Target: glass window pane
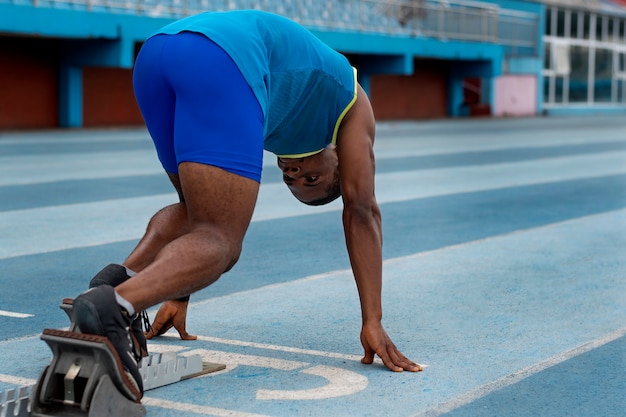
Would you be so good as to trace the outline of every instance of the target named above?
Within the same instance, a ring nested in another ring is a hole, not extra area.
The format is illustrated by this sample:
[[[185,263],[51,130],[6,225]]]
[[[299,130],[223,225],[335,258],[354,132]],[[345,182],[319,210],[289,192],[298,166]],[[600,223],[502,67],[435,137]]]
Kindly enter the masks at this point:
[[[548,69],[546,70],[552,69],[552,55],[551,57],[552,46],[549,42],[545,42],[544,45],[544,69]]]
[[[570,37],[573,38],[577,38],[578,36],[579,25],[578,24],[579,17],[579,13],[575,11],[571,13],[571,22]]]
[[[626,86],[626,82],[623,80],[618,80],[617,89],[617,100],[618,104],[626,104],[625,95]]]
[[[570,56],[571,70],[569,86],[569,102],[588,102],[588,86],[589,64],[589,48],[582,46],[572,46],[570,49]]]
[[[596,32],[595,39],[598,40],[603,40],[603,28],[606,22],[606,17],[600,16],[596,16]]]
[[[612,50],[606,49],[596,49],[595,66],[594,102],[610,102],[611,100],[613,65],[613,55]]]
[[[563,103],[564,95],[564,78],[562,77],[556,77],[555,84],[555,103],[559,103],[561,104]]]
[[[591,18],[590,14],[585,12],[583,18],[583,38],[586,39],[590,39],[590,34],[591,30],[590,28],[591,22]]]
[[[615,41],[614,30],[615,32],[615,25],[616,19],[610,18],[608,21],[607,37],[606,41]]]
[[[557,30],[556,35],[559,37],[565,37],[565,11],[563,10],[558,10],[557,19]]]
[[[546,15],[546,29],[545,33],[548,35],[551,35],[552,33],[552,8],[547,8]]]
[[[543,94],[543,99],[544,103],[551,103],[550,92],[550,86],[553,81],[553,77],[544,77]]]

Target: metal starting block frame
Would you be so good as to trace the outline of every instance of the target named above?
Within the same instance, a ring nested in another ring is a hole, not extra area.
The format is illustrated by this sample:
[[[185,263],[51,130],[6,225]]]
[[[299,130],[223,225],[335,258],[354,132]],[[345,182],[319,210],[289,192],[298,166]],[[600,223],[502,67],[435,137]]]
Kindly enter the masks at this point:
[[[150,355],[142,360],[139,370],[142,377],[145,391],[154,389],[205,374],[223,370],[226,366],[222,364],[203,362],[199,355],[181,356],[171,353],[156,353]],[[38,415],[47,416],[55,416],[55,414],[31,414],[34,391],[41,383],[41,379],[38,384],[31,386],[25,386],[0,392],[0,417],[33,417]],[[109,377],[108,389],[117,389],[111,382]],[[91,414],[63,414],[63,416],[85,415],[91,417]],[[118,415],[115,414],[103,414],[109,417]],[[126,417],[125,413],[118,416]],[[130,401],[124,397],[124,401]],[[98,417],[101,415],[93,414]]]
[[[0,417],[30,417],[30,400],[31,386],[24,386],[16,389],[10,389],[0,393]]]
[[[200,355],[179,356],[173,353],[156,353],[144,358],[140,364],[139,371],[143,379],[144,391],[146,391],[198,376],[226,369],[226,364],[220,364],[203,361]]]

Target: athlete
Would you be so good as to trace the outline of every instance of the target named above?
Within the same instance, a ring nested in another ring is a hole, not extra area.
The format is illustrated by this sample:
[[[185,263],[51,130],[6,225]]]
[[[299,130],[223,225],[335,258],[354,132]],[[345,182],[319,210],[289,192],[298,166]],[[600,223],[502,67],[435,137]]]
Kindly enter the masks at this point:
[[[137,315],[141,311],[163,302],[148,338],[161,333],[174,324],[183,338],[194,338],[184,330],[188,296],[214,282],[237,262],[255,205],[261,177],[263,148],[275,154],[285,183],[295,197],[305,204],[322,205],[341,197],[346,244],[361,303],[362,317],[361,343],[364,349],[363,363],[371,364],[376,354],[391,371],[421,371],[421,366],[406,358],[393,343],[381,324],[382,246],[381,215],[374,194],[374,153],[375,120],[370,102],[357,81],[356,72],[344,56],[332,50],[299,24],[277,15],[259,11],[206,12],[171,23],[145,41],[136,60],[133,77],[136,98],[160,160],[179,195],[180,202],[162,209],[151,218],[144,237],[122,265],[108,265],[91,280],[90,288],[73,302],[80,331],[108,336],[134,382],[138,400],[143,392],[136,362],[145,354],[145,339]]]

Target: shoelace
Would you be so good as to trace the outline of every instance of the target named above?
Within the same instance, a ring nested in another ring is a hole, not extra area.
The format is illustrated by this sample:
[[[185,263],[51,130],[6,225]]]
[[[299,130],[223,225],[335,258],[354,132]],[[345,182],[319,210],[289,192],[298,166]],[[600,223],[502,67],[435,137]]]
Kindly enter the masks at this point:
[[[147,312],[144,309],[140,314],[143,327],[146,332],[152,333],[153,331]]]

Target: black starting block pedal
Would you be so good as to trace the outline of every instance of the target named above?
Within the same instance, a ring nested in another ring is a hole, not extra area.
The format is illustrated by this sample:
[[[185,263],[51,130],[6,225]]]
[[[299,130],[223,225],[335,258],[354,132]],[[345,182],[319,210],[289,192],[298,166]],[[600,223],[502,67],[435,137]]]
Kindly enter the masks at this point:
[[[140,400],[142,395],[128,377],[116,352],[108,339],[102,336],[83,334],[75,332],[51,329],[45,329],[41,337],[49,346],[53,353],[53,360],[43,372],[31,393],[31,417],[109,417],[113,416],[126,417],[140,417],[146,414],[145,407],[141,405]]]

